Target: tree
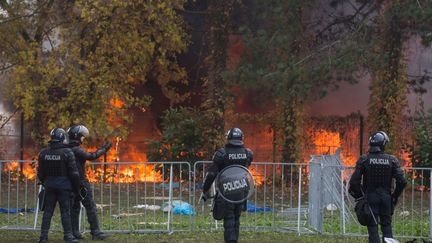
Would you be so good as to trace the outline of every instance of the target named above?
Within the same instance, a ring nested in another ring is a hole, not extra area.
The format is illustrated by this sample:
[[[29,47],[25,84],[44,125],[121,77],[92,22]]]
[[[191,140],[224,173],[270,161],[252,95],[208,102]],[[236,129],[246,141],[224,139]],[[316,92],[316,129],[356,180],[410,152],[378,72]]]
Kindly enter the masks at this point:
[[[23,111],[26,120],[31,120],[34,128],[32,134],[35,141],[41,145],[49,128],[57,126],[66,127],[75,123],[83,123],[100,136],[107,137],[114,134],[123,137],[127,135],[127,125],[133,118],[125,111],[132,106],[145,107],[151,102],[151,96],[138,96],[134,91],[135,87],[144,83],[150,79],[157,80],[165,94],[175,102],[184,98],[175,88],[175,83],[186,83],[185,72],[176,62],[176,55],[186,49],[187,37],[183,29],[183,21],[174,9],[181,9],[185,1],[138,1],[132,0],[122,1],[118,0],[38,1],[5,1],[0,1],[1,12],[0,19],[0,36],[1,64],[6,70],[7,82],[5,92],[14,103],[17,108]]]
[[[243,26],[240,30],[245,41],[245,52],[240,63],[235,72],[227,75],[227,79],[234,80],[233,85],[241,87],[244,92],[253,92],[258,104],[264,105],[274,108],[269,111],[269,121],[282,136],[283,161],[292,162],[301,160],[302,136],[304,108],[305,102],[323,97],[329,88],[336,87],[340,81],[355,82],[356,72],[366,62],[365,51],[368,47],[367,42],[360,42],[359,39],[365,38],[363,34],[365,30],[361,21],[357,19],[356,14],[344,17],[343,27],[329,28],[339,22],[327,19],[323,24],[316,30],[316,22],[312,21],[317,10],[316,1],[293,0],[285,1],[263,1],[257,1],[253,14],[257,19],[253,23],[260,23],[256,25]]]
[[[410,153],[410,156],[412,160],[412,166],[419,167],[430,167],[432,164],[432,110],[425,111],[424,102],[422,98],[420,98],[420,103],[419,108],[416,112],[414,119],[414,130],[413,135],[414,145],[407,145],[407,149]]]
[[[400,130],[404,110],[407,106],[406,93],[408,83],[406,79],[406,65],[402,62],[403,52],[403,43],[404,41],[401,26],[401,20],[399,14],[401,10],[400,1],[395,1],[390,4],[389,8],[385,13],[378,28],[381,28],[381,34],[376,36],[377,45],[375,49],[377,53],[383,56],[372,69],[373,75],[371,85],[371,93],[369,101],[369,124],[370,130],[382,130],[389,134],[392,139],[390,144],[387,149],[394,152],[399,146],[395,141],[400,141],[398,134]]]
[[[232,24],[232,15],[235,5],[236,0],[208,0],[207,16],[208,32],[207,45],[209,49],[209,55],[207,58],[208,74],[204,81],[203,87],[204,89],[203,103],[202,107],[209,125],[203,134],[207,139],[205,150],[209,152],[214,150],[222,144],[225,126],[225,116],[227,101],[227,84],[221,75],[226,69],[228,37],[231,32]]]
[[[372,74],[371,93],[369,103],[369,124],[370,130],[382,130],[387,132],[392,139],[390,144],[387,149],[392,152],[400,151],[403,143],[400,132],[407,103],[406,97],[409,83],[405,59],[404,44],[408,38],[417,35],[421,36],[425,45],[429,45],[432,32],[432,16],[431,18],[432,8],[431,4],[426,1],[419,1],[400,0],[396,1],[383,1],[381,14],[379,16],[374,27],[377,31],[372,40],[375,44],[373,51],[375,59],[370,68]]]

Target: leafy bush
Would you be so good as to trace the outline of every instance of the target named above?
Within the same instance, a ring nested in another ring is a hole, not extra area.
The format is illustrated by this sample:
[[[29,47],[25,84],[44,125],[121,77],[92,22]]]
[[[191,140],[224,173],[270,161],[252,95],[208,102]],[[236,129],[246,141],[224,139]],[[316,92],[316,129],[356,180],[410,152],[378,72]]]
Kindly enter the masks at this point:
[[[181,107],[179,108],[172,108],[168,109],[162,119],[162,136],[160,140],[148,140],[150,143],[150,148],[148,152],[148,157],[150,161],[186,161],[194,163],[207,157],[204,151],[205,139],[202,134],[205,126],[205,121],[199,110],[187,107]]]
[[[419,108],[416,112],[414,119],[413,142],[415,142],[411,145],[406,145],[406,148],[410,155],[410,159],[412,160],[412,166],[419,167],[432,167],[432,108],[426,111],[425,109],[423,100],[420,100]]]

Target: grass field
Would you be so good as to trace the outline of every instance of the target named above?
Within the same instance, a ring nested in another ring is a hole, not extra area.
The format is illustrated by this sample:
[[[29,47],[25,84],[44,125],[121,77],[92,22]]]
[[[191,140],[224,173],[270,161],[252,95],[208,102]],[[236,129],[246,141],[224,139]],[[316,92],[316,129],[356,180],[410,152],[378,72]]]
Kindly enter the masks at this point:
[[[221,232],[208,233],[202,232],[192,232],[188,233],[158,234],[120,234],[112,235],[103,242],[114,242],[118,243],[123,242],[164,242],[168,243],[193,242],[204,242],[208,243],[217,242],[223,242],[223,233]],[[326,243],[359,242],[368,242],[365,237],[360,238],[356,237],[337,237],[317,235],[309,236],[298,236],[294,234],[271,232],[242,232],[240,238],[240,242],[261,242],[320,242]],[[39,232],[11,231],[0,231],[0,242],[18,242],[22,243],[33,242],[37,242],[39,236]],[[63,237],[60,232],[50,233],[49,238],[50,242],[62,242]],[[86,239],[81,242],[93,242],[89,234],[84,234]]]
[[[167,230],[168,215],[160,210],[156,211],[132,208],[138,204],[150,204],[161,205],[167,202],[167,192],[162,189],[155,190],[149,189],[148,193],[142,192],[145,187],[141,185],[139,194],[134,185],[115,185],[111,188],[95,188],[95,197],[96,203],[106,205],[98,209],[99,218],[104,229],[109,230]],[[426,193],[413,191],[408,187],[396,210],[394,220],[394,235],[429,237],[429,199]],[[297,221],[297,202],[296,191],[291,201],[288,195],[285,201],[277,200],[273,202],[271,197],[266,197],[260,191],[254,201],[258,206],[267,205],[274,206],[278,211],[263,213],[242,213],[241,225],[252,228],[283,228],[290,227],[296,229]],[[172,230],[185,230],[196,229],[209,231],[215,228],[215,221],[211,219],[209,203],[204,204],[195,201],[196,216],[172,215]],[[35,204],[34,199],[35,188],[31,186],[27,191],[27,199],[22,186],[18,192],[12,186],[9,201],[7,197],[7,190],[2,190],[0,201],[0,207],[8,208],[25,207],[33,208]],[[34,213],[22,213],[18,214],[0,214],[0,228],[6,226],[19,226],[32,227],[34,220]],[[323,229],[325,233],[338,234],[343,234],[341,213],[337,210],[333,212],[324,211]],[[366,233],[365,227],[361,227],[351,218],[345,221],[345,233]],[[52,224],[52,229],[60,229],[58,206]],[[190,196],[185,192],[180,196],[178,190],[174,197],[188,202]],[[300,221],[302,226],[307,227],[308,215],[302,212]],[[307,209],[307,201],[302,201],[302,209]],[[38,216],[38,227],[41,222],[41,216]],[[409,212],[409,215],[402,215],[403,211]],[[3,185],[2,189],[7,189],[7,185]],[[302,199],[308,199],[305,194]],[[198,200],[198,193],[194,198]],[[285,212],[280,211],[281,207]]]

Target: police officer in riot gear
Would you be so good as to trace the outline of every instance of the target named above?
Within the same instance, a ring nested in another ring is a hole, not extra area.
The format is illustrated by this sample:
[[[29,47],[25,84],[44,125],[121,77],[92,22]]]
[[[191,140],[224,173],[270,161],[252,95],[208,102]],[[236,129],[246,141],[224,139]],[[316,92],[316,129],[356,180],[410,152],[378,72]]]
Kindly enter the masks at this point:
[[[374,243],[379,243],[380,239],[378,231],[378,224],[380,224],[383,237],[383,243],[385,238],[393,238],[391,223],[392,216],[399,197],[402,193],[407,183],[400,166],[398,159],[392,155],[384,153],[385,146],[390,142],[389,138],[385,132],[380,131],[373,134],[369,140],[369,153],[360,157],[356,165],[355,170],[351,178],[349,193],[357,200],[365,195],[375,218],[377,222],[374,220],[367,225],[369,237],[369,242]],[[393,177],[396,182],[396,186],[392,193],[391,189]]]
[[[213,157],[213,162],[208,172],[204,181],[203,192],[202,197],[204,201],[209,198],[210,188],[218,173],[224,169],[224,168],[234,164],[249,167],[253,159],[253,154],[251,150],[244,147],[244,136],[242,131],[238,128],[233,128],[228,131],[226,136],[227,140],[225,147],[216,151]],[[215,203],[223,203],[224,235],[225,242],[234,243],[238,241],[239,235],[240,219],[241,211],[246,209],[245,204],[247,203],[237,204],[222,201],[215,197]],[[216,205],[215,204],[214,208],[222,208]]]
[[[79,231],[79,215],[81,208],[81,202],[86,209],[88,221],[90,225],[91,234],[93,240],[102,240],[109,236],[100,230],[99,223],[97,216],[97,209],[91,191],[90,184],[85,173],[85,164],[87,160],[95,160],[107,152],[111,148],[112,144],[109,142],[105,142],[101,148],[94,152],[88,152],[79,146],[83,143],[85,138],[89,136],[89,131],[85,126],[81,125],[71,126],[67,131],[70,139],[70,146],[76,158],[80,178],[82,183],[87,191],[87,195],[82,199],[77,197],[74,201],[72,207],[71,220],[72,218],[72,228],[74,237],[78,239],[83,239],[83,237]]]
[[[38,156],[38,162],[37,175],[40,181],[45,188],[44,211],[41,228],[40,243],[47,242],[50,225],[56,203],[59,202],[61,215],[61,220],[64,232],[64,240],[69,243],[78,242],[74,237],[72,233],[71,219],[70,215],[72,192],[78,193],[80,189],[80,180],[74,154],[67,144],[68,142],[67,134],[62,128],[55,128],[50,133],[51,139],[47,148],[42,149]]]

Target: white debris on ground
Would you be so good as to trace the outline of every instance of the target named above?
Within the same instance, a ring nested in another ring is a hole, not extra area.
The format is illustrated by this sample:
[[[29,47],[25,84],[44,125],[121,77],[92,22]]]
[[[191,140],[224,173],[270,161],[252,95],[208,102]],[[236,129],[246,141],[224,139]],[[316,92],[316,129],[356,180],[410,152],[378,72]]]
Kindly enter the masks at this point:
[[[121,219],[122,217],[137,216],[144,215],[144,213],[122,213],[120,214],[116,214],[111,216],[116,219]]]
[[[139,222],[136,224],[141,225],[167,225],[167,222]]]
[[[113,206],[116,204],[96,204],[96,208],[99,209],[103,209],[105,207]]]
[[[154,211],[162,209],[161,208],[161,206],[156,205],[140,204],[132,207],[134,208],[141,209],[152,210]]]
[[[338,209],[336,205],[334,204],[329,204],[326,206],[326,210],[331,211],[336,211]]]

